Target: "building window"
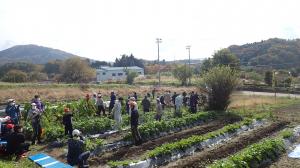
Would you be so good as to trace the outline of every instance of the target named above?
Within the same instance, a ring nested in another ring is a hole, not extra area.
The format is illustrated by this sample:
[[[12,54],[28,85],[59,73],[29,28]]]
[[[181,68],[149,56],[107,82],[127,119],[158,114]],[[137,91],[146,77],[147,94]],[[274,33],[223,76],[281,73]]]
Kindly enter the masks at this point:
[[[118,76],[122,76],[124,74],[122,73],[118,73]]]
[[[138,72],[138,74],[141,74],[141,72]]]
[[[102,75],[106,75],[105,71],[104,73],[103,71]]]
[[[112,76],[116,76],[116,74],[114,73],[112,73]]]

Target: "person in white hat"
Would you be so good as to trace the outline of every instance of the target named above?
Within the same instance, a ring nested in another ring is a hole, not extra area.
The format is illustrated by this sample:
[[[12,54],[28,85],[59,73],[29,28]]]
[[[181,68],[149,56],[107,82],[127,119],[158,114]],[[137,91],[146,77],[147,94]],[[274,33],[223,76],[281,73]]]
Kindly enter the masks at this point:
[[[9,99],[8,102],[8,104],[5,110],[6,115],[11,117],[9,118],[12,120],[13,124],[17,125],[19,124],[19,120],[21,116],[20,109],[20,105],[16,105],[16,103],[14,99]]]
[[[32,145],[35,145],[36,138],[38,140],[38,144],[42,143],[41,142],[41,138],[42,130],[40,121],[41,119],[41,113],[36,106],[36,104],[35,103],[31,103],[31,108],[28,113],[28,119],[32,120],[31,121],[32,126],[33,130]]]
[[[80,131],[78,129],[74,129],[72,133],[73,137],[68,140],[68,146],[67,161],[71,166],[78,165],[80,166],[78,167],[82,167],[83,164],[87,164],[87,160],[90,154],[90,151],[84,152],[84,141]]]

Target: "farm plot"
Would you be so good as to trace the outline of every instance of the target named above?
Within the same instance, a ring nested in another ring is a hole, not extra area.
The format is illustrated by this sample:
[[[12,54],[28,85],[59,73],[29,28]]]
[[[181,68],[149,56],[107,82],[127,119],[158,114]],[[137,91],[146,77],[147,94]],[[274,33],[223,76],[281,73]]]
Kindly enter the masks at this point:
[[[265,124],[265,121],[260,121],[249,119],[244,119],[246,120],[236,123],[232,124],[228,124],[220,129],[213,131],[207,132],[209,133],[198,135],[193,135],[176,141],[168,142],[154,148],[145,153],[142,153],[142,155],[131,157],[130,156],[125,158],[121,161],[110,161],[109,163],[110,167],[127,166],[130,164],[134,167],[134,166],[145,167],[153,167],[162,166],[162,165],[193,154],[196,151],[201,151],[206,148],[211,146],[228,140],[238,135],[243,132],[247,131]],[[133,161],[132,159],[137,159]]]
[[[234,138],[226,143],[218,145],[212,148],[208,148],[191,156],[181,159],[175,162],[173,162],[163,167],[166,168],[184,168],[200,167],[204,167],[211,163],[215,160],[221,159],[231,155],[251,144],[257,142],[263,138],[267,137],[273,134],[284,127],[287,123],[283,122],[275,122],[270,124],[254,130],[252,131],[246,132],[235,138]]]
[[[110,161],[126,159],[138,159],[138,157],[144,154],[148,151],[153,149],[167,142],[171,142],[180,140],[189,137],[193,135],[199,135],[207,133],[219,129],[228,124],[230,124],[238,121],[242,119],[241,118],[237,116],[233,115],[227,115],[223,116],[219,116],[216,120],[207,122],[195,127],[186,129],[179,132],[164,136],[160,138],[154,139],[147,141],[141,145],[139,146],[123,147],[115,151],[107,152],[100,157],[95,157],[97,158],[92,159],[91,163],[94,164],[98,164],[102,165]]]

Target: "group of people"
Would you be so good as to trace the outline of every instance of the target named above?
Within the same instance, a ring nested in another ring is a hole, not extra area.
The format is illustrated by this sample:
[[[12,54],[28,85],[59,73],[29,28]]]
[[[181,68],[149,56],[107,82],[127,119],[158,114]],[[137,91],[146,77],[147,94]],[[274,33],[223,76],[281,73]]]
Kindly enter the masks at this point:
[[[24,135],[20,120],[22,116],[20,109],[20,105],[17,105],[14,99],[9,99],[8,104],[5,110],[7,116],[0,119],[1,140],[7,140],[6,153],[9,154],[15,154],[18,156],[22,156],[29,148],[30,144],[25,142],[25,135]],[[64,110],[64,114],[62,118],[62,123],[65,128],[65,135],[69,136],[67,160],[70,165],[75,165],[79,164],[84,165],[89,156],[89,152],[84,152],[84,139],[79,130],[73,128],[72,120],[73,114],[71,109],[65,106]],[[172,95],[170,91],[166,91],[165,94],[156,97],[156,113],[155,118],[157,121],[161,121],[163,111],[165,107],[174,107],[174,117],[182,117],[181,110],[181,106],[189,106],[192,113],[196,113],[199,100],[199,97],[197,93],[191,92],[188,97],[186,93],[178,94],[175,91]],[[27,114],[24,118],[28,121],[30,121],[33,130],[31,144],[42,143],[41,138],[42,131],[41,120],[45,107],[40,98],[39,95],[35,95],[31,102],[31,107]],[[136,92],[133,92],[128,98],[125,105],[127,114],[130,116],[130,125],[134,144],[138,145],[142,143],[142,138],[138,130],[139,120],[139,114],[137,101],[138,97]],[[113,117],[116,122],[115,129],[121,129],[123,98],[118,96],[115,92],[111,92],[108,108],[108,112],[109,114],[113,113]],[[106,105],[101,93],[100,92],[92,96],[96,110],[96,114],[106,116]],[[155,109],[151,109],[151,96],[149,93],[142,99],[141,104],[143,112],[146,113]],[[89,101],[91,97],[86,95],[87,100]],[[154,93],[152,93],[152,98],[155,98]]]
[[[6,116],[0,119],[1,127],[0,131],[1,135],[1,141],[6,141],[7,143],[5,147],[1,146],[1,153],[11,155],[15,154],[18,157],[22,157],[29,149],[30,144],[25,142],[25,136],[23,132],[23,128],[20,121],[22,116],[20,109],[20,105],[17,105],[15,99],[9,99],[5,111]],[[41,144],[41,136],[42,130],[40,122],[40,117],[44,110],[44,106],[40,99],[40,98],[37,94],[31,101],[31,108],[28,112],[27,119],[31,121],[31,124],[33,129],[32,144],[35,144],[36,140]]]

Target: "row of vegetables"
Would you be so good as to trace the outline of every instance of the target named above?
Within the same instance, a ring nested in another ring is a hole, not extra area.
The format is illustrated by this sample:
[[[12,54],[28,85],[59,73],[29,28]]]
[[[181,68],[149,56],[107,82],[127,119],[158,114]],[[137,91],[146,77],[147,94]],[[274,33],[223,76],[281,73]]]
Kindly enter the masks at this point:
[[[284,139],[287,139],[294,135],[293,134],[292,131],[283,131],[279,136],[261,141],[257,143],[251,145],[237,153],[225,159],[217,161],[208,167],[211,168],[225,168],[246,167],[264,167],[277,159],[280,155],[286,151],[286,147],[284,143]]]
[[[179,151],[184,151],[189,148],[200,143],[205,141],[216,137],[234,132],[241,128],[242,126],[246,126],[250,125],[253,121],[252,119],[246,119],[242,121],[237,123],[227,125],[220,129],[219,130],[213,131],[203,135],[194,135],[190,137],[183,139],[174,142],[166,143],[149,151],[146,153],[144,158],[141,159],[145,160],[153,158],[159,158],[172,155],[172,153],[175,153]],[[112,167],[124,166],[128,166],[130,163],[130,161],[112,161],[108,164]],[[202,114],[203,115],[206,113]]]
[[[276,137],[265,139],[257,143],[251,145],[231,156],[222,160],[219,160],[208,166],[210,168],[225,168],[248,167],[263,167],[271,163],[277,159],[280,155],[286,151],[285,140],[290,140],[294,133],[290,130],[285,130],[280,132]],[[249,125],[252,123],[252,119],[246,119],[242,121],[234,124],[230,124],[218,130],[208,133],[204,135],[195,135],[188,138],[173,142],[164,144],[161,146],[157,147],[152,150],[147,152],[142,159],[143,160],[154,158],[162,158],[166,156],[171,156],[171,155],[180,151],[184,151],[189,148],[200,143],[213,138],[230,133],[232,133],[240,129],[245,125]],[[137,160],[125,160],[121,161],[111,161],[108,163],[110,167],[127,167],[131,164],[137,163]],[[261,120],[260,116],[257,120]]]

